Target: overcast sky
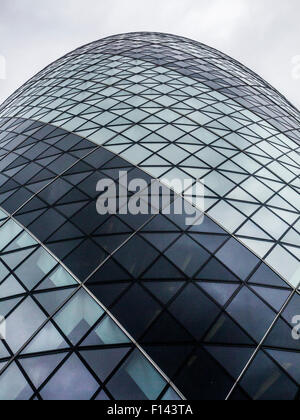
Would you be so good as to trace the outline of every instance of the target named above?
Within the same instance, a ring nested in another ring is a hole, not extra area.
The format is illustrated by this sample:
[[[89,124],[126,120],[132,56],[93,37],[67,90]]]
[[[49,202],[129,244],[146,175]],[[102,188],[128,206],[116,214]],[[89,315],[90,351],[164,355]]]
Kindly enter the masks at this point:
[[[0,0],[0,56],[4,56],[6,63],[6,80],[1,80],[4,71],[0,63],[0,103],[22,84],[45,66],[69,51],[84,44],[113,34],[136,31],[154,31],[171,33],[188,37],[217,48],[243,63],[259,74],[279,90],[300,109],[300,0],[295,0]]]

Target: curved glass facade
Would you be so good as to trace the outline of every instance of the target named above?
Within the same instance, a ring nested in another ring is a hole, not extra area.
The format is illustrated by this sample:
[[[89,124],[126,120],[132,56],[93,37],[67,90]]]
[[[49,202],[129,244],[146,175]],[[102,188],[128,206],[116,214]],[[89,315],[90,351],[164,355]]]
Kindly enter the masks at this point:
[[[287,100],[260,78],[240,64],[217,51],[196,42],[167,34],[133,33],[110,37],[78,49],[52,64],[24,85],[0,107],[0,313],[6,320],[6,339],[0,342],[0,399],[289,399],[299,399],[300,341],[292,338],[293,318],[299,314],[300,254],[299,171],[300,113]],[[96,210],[98,180],[118,178],[119,171],[127,171],[130,179],[143,179],[148,186],[155,180],[192,179],[192,185],[186,190],[178,188],[173,192],[173,200],[201,202],[196,187],[199,179],[205,183],[205,212],[202,224],[187,227],[184,214],[165,214],[162,206],[151,214],[99,215]],[[73,389],[74,378],[79,388]]]

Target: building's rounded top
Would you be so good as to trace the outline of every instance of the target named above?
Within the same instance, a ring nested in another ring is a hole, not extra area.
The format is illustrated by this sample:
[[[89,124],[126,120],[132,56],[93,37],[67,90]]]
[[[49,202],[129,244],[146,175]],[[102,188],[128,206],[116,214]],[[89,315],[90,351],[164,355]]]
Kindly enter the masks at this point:
[[[208,214],[262,258],[268,257],[271,264],[276,266],[276,258],[267,255],[284,232],[285,224],[278,228],[287,208],[281,199],[292,204],[291,213],[297,209],[296,199],[298,192],[296,154],[300,140],[300,114],[285,98],[258,76],[238,62],[212,48],[192,40],[169,34],[146,32],[138,32],[111,36],[81,47],[54,62],[21,87],[0,109],[0,117],[24,117],[50,124],[75,133],[117,154],[156,178],[172,179],[190,177],[194,183],[199,179],[206,184],[206,210]],[[263,216],[273,221],[265,224],[262,230],[253,224],[259,224]],[[286,269],[280,273],[291,282],[295,281]],[[279,199],[275,196],[281,188],[283,192]],[[275,213],[272,218],[266,211]],[[295,255],[298,251],[288,250]]]
[[[265,94],[270,93],[273,98],[273,105],[279,105],[283,102],[285,108],[289,108],[292,114],[296,113],[298,119],[300,120],[299,111],[282,96],[279,92],[260,77],[249,69],[237,61],[216,49],[194,40],[184,37],[167,33],[151,32],[131,32],[128,33],[112,35],[102,39],[89,43],[78,48],[58,60],[36,75],[32,80],[44,76],[46,70],[50,70],[68,57],[77,56],[83,54],[94,54],[96,51],[114,55],[119,54],[138,59],[147,59],[154,63],[161,65],[168,65],[173,67],[178,71],[184,72],[195,77],[199,72],[199,67],[197,70],[197,60],[204,60],[209,66],[208,71],[225,71],[233,77],[232,84],[229,82],[228,87],[235,86],[235,79],[239,79],[243,82],[247,81],[248,86],[261,87],[271,90]],[[186,66],[179,64],[186,60],[193,60],[196,67],[190,72]],[[226,88],[222,84],[219,88]],[[10,102],[10,97],[5,105]]]

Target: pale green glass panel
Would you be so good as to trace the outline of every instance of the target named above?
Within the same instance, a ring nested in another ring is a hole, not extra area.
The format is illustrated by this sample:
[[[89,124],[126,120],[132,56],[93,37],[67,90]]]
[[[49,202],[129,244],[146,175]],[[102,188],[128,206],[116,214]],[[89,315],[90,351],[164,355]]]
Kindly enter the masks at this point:
[[[282,276],[290,282],[293,287],[298,287],[300,283],[300,262],[290,254],[282,247],[278,245],[265,260]]]
[[[129,343],[130,341],[129,339],[115,323],[111,318],[107,317],[106,317],[95,330],[95,332],[99,337],[101,340],[105,345],[120,344]]]
[[[55,317],[54,319],[66,336],[70,338],[72,342],[78,341],[104,313],[103,309],[96,303],[86,291],[80,290],[61,310]]]

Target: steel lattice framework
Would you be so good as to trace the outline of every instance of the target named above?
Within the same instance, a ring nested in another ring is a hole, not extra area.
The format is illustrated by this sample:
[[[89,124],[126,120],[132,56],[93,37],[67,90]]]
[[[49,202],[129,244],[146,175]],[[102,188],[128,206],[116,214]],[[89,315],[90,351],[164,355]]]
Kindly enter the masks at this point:
[[[172,35],[152,33],[133,33],[109,37],[80,48],[53,63],[24,85],[0,107],[0,315],[6,316],[7,336],[0,344],[0,399],[9,399],[299,399],[300,371],[300,342],[292,338],[293,319],[300,307],[299,170],[300,114],[284,97],[259,77],[229,57],[202,44]],[[100,216],[96,211],[96,182],[105,178],[116,179],[120,170],[127,170],[130,178],[143,178],[149,185],[153,179],[193,179],[193,186],[187,191],[175,190],[174,200],[187,200],[195,195],[197,179],[205,181],[205,221],[199,226],[185,226],[185,215],[164,215],[162,207],[157,215],[122,215]]]

